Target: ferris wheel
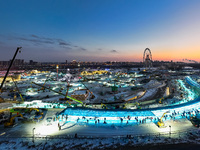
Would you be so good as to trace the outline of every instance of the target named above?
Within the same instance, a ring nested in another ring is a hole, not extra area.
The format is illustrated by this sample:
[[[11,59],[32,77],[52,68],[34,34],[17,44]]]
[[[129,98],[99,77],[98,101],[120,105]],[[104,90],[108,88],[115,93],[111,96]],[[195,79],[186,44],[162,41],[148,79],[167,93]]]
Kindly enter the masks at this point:
[[[143,62],[145,69],[150,69],[152,66],[152,57],[151,50],[148,48],[147,47],[144,51],[143,58]]]

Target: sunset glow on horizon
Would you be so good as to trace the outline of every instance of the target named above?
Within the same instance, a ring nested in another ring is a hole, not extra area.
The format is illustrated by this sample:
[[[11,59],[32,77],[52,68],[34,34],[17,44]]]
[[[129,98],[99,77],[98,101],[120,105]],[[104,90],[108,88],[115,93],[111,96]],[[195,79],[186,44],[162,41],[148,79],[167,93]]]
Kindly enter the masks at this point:
[[[0,16],[1,22],[0,26],[1,30],[0,35],[0,50],[3,55],[0,55],[0,60],[10,60],[17,46],[23,46],[23,51],[18,57],[26,61],[33,60],[41,62],[63,62],[66,60],[70,61],[74,60],[81,61],[135,61],[140,62],[143,58],[143,51],[148,47],[152,52],[153,56],[153,60],[166,61],[180,61],[184,59],[193,60],[200,62],[200,46],[199,42],[200,36],[200,1],[198,0],[134,0],[123,1],[119,0],[87,0],[83,1],[75,0],[62,0],[58,1],[50,0],[39,1],[29,0],[30,1],[22,0],[9,0],[0,2]]]

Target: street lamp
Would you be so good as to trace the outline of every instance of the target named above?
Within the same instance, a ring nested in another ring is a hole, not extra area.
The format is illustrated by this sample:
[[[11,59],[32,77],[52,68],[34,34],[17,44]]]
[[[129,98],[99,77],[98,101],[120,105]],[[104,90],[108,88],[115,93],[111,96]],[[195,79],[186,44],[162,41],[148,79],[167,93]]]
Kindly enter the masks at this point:
[[[78,63],[78,74],[80,74],[80,63]]]
[[[59,65],[56,65],[57,73],[57,81],[58,79],[58,73]]]
[[[35,128],[32,129],[33,136],[33,140],[32,140],[34,144],[34,132]]]

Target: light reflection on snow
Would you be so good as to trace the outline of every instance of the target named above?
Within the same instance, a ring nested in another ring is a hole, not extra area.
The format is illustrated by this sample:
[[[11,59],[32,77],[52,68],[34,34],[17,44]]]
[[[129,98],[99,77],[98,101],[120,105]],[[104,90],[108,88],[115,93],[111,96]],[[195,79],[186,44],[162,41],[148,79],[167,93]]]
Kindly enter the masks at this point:
[[[35,133],[37,135],[51,135],[57,133],[59,130],[55,123],[53,125],[49,125],[49,126],[41,124],[36,126],[34,134]]]

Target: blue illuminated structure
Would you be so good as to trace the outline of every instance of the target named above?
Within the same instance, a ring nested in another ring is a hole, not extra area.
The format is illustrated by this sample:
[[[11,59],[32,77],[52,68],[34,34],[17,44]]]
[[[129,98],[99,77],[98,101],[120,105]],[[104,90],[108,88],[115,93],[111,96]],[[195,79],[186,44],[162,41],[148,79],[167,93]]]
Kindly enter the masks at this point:
[[[85,117],[86,117],[90,124],[94,124],[95,123],[95,119],[93,118],[99,118],[99,120],[104,121],[104,117],[106,120],[106,124],[114,124],[116,125],[122,123],[121,120],[122,119],[124,120],[123,123],[127,122],[128,123],[138,123],[136,119],[133,118],[139,118],[141,122],[142,119],[147,119],[147,123],[148,122],[152,121],[152,118],[156,120],[159,116],[160,118],[164,112],[169,111],[170,113],[179,112],[180,112],[180,115],[179,115],[175,117],[181,118],[181,115],[183,112],[192,111],[200,108],[200,97],[197,97],[196,99],[189,101],[185,103],[173,105],[171,106],[161,107],[146,109],[127,110],[121,109],[110,110],[100,109],[80,108],[67,108],[58,114],[58,116],[69,116],[67,122],[77,122],[77,118],[81,122],[85,122],[85,120],[80,118]],[[192,86],[199,87],[199,84],[197,83],[189,77],[184,78],[188,84]],[[132,119],[126,119],[129,115]],[[190,89],[185,89],[188,90]]]
[[[95,109],[79,108],[67,108],[61,112],[60,113],[59,115],[64,113],[65,114],[74,116],[78,116],[82,115],[81,116],[89,117],[93,116],[91,117],[120,117],[129,116],[133,116],[138,117],[136,116],[145,117],[156,116],[150,111],[152,110],[138,110],[140,111],[136,110],[111,110],[99,109]]]
[[[197,88],[200,89],[200,85],[196,82],[193,80],[192,79],[190,76],[187,76],[185,79],[188,84]]]

